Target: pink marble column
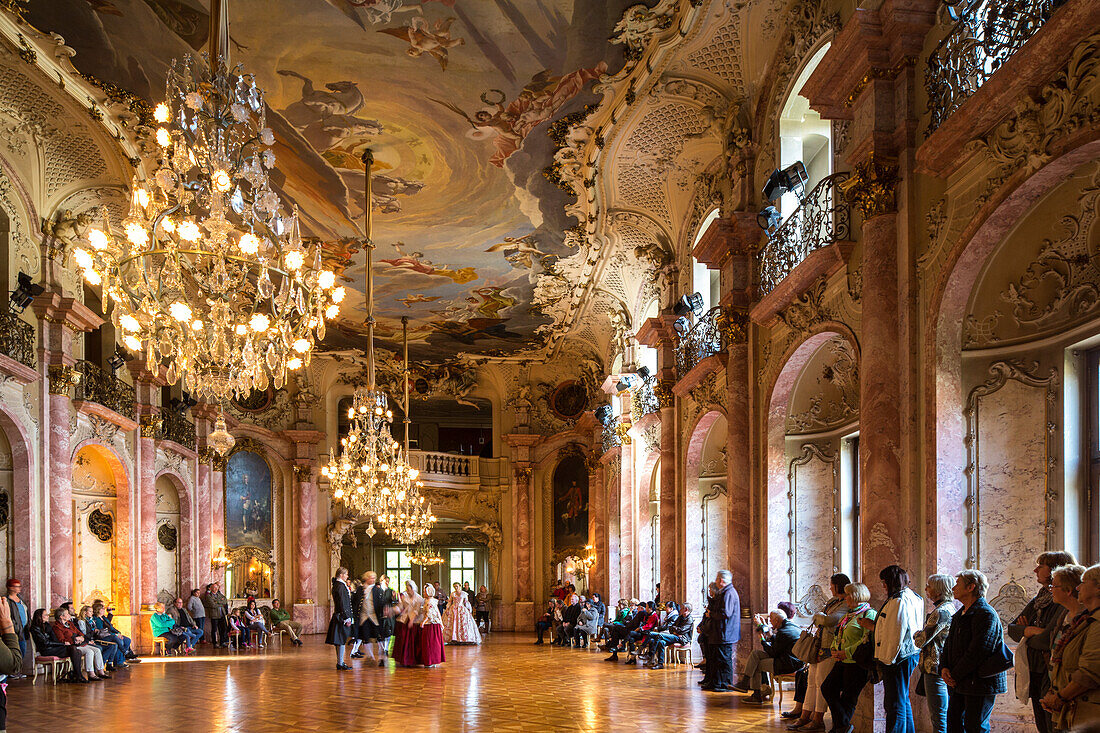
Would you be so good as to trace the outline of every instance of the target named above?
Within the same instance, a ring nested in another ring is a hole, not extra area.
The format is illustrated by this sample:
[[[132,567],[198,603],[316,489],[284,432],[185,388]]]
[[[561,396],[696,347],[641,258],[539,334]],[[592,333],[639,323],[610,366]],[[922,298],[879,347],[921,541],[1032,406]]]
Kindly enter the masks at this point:
[[[148,610],[157,600],[157,563],[155,471],[155,441],[151,438],[142,437],[138,439],[137,462],[138,531],[139,579],[139,599],[144,611]]]
[[[751,487],[752,446],[749,419],[750,411],[748,365],[748,344],[743,341],[727,345],[728,360],[726,367],[727,399],[727,491],[728,495],[727,528],[727,564],[733,576],[732,580],[740,595],[742,608],[752,608],[752,587],[750,582],[754,548],[752,515],[754,503]]]
[[[589,590],[598,592],[606,599],[609,594],[608,502],[607,489],[605,482],[606,467],[600,462],[589,472],[589,542],[593,547],[596,560],[595,565],[590,569],[588,581]]]
[[[74,577],[73,570],[73,533],[70,441],[69,426],[70,400],[67,394],[54,394],[52,385],[49,397],[49,462],[48,476],[50,523],[50,607],[55,608],[64,602],[72,599]]]
[[[662,599],[683,601],[686,584],[686,566],[681,549],[681,542],[685,537],[685,508],[680,505],[684,494],[677,483],[677,449],[676,410],[672,403],[660,409],[661,429],[660,451],[659,538],[660,555],[659,562],[659,579]],[[667,399],[672,402],[671,393]]]
[[[635,595],[637,590],[634,578],[637,574],[635,549],[637,527],[634,478],[634,444],[629,438],[623,438],[619,496],[620,502],[620,592],[622,596],[629,599]]]
[[[515,538],[513,563],[514,569],[515,599],[519,602],[530,602],[532,598],[532,576],[531,551],[533,523],[531,507],[531,480],[532,470],[528,465],[515,467],[514,476],[514,505],[513,526]],[[517,626],[522,621],[517,617]]]
[[[306,604],[315,603],[317,598],[316,567],[316,511],[317,491],[311,475],[311,466],[295,466],[295,473],[298,478],[297,485],[297,501],[298,515],[297,538],[298,542],[296,604]]]

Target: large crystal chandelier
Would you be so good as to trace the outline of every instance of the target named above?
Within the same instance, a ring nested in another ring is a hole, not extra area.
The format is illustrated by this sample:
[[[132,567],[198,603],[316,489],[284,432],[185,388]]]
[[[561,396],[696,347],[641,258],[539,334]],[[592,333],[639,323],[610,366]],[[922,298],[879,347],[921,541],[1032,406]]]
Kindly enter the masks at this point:
[[[392,499],[385,511],[378,518],[383,527],[394,541],[400,544],[411,544],[427,536],[436,520],[422,492],[423,484],[418,478],[419,472],[407,464],[411,457],[409,438],[410,417],[408,335],[408,317],[402,317],[402,327],[404,362],[403,389],[404,433],[404,451],[401,457],[398,470],[393,474]]]
[[[102,286],[106,302],[114,302],[111,317],[127,349],[143,356],[151,372],[165,365],[169,383],[182,382],[185,389],[209,401],[221,403],[286,381],[287,373],[308,364],[314,344],[325,336],[325,319],[335,318],[344,295],[332,271],[322,269],[321,252],[303,245],[296,210],[288,215],[268,179],[274,164],[274,135],[266,123],[266,105],[254,78],[228,65],[226,0],[215,0],[211,7],[209,65],[192,57],[173,63],[168,75],[166,101],[154,109],[156,158],[147,164],[151,177],[134,176],[130,210],[120,233],[112,232],[104,207],[103,226],[91,228],[72,256],[89,284]]]

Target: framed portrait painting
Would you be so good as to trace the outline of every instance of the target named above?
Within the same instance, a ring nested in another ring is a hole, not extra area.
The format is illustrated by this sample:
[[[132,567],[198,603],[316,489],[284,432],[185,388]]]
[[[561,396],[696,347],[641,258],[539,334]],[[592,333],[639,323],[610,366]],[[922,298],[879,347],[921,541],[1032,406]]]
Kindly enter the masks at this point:
[[[225,476],[225,541],[227,547],[251,546],[271,551],[273,547],[272,514],[272,473],[269,465],[262,455],[249,450],[241,450],[232,454],[228,459]]]

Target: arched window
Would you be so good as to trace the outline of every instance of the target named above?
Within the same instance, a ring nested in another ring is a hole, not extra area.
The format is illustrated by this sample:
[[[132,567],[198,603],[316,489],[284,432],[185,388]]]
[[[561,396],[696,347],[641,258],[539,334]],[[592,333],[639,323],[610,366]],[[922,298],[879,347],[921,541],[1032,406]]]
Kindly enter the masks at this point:
[[[693,269],[692,289],[703,296],[703,312],[708,311],[719,303],[721,298],[720,285],[720,274],[718,270],[712,270],[692,257]],[[716,207],[704,218],[696,233],[692,246],[693,251],[708,228],[720,215],[720,210]]]
[[[646,366],[649,370],[651,375],[656,375],[658,367],[657,350],[649,346],[639,344],[637,353],[636,364],[637,367]],[[650,318],[656,317],[659,313],[659,306],[657,300],[652,300],[643,313],[643,317],[639,323],[643,323]]]
[[[779,158],[778,167],[782,169],[799,161],[803,162],[808,173],[807,192],[823,179],[832,173],[832,138],[830,121],[822,119],[819,113],[810,108],[809,100],[801,95],[801,90],[829,48],[827,42],[810,58],[795,81],[781,111],[779,119]],[[779,207],[785,219],[798,207],[798,197],[792,193],[783,194]]]

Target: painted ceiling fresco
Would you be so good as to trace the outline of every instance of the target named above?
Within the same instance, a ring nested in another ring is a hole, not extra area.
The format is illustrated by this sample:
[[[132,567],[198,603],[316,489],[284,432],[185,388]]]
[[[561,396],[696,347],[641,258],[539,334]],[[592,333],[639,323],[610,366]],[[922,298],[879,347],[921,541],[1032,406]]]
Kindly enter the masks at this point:
[[[563,213],[570,197],[544,175],[557,145],[548,133],[554,121],[595,101],[592,85],[623,66],[622,48],[608,41],[629,0],[230,0],[231,59],[255,75],[267,94],[270,123],[277,135],[277,184],[288,202],[300,206],[310,233],[325,242],[332,261],[358,295],[349,297],[326,345],[334,351],[362,345],[364,253],[360,251],[365,183],[361,152],[369,146],[375,153],[375,283],[380,337],[397,343],[400,316],[409,315],[413,358],[439,362],[463,353],[505,357],[539,345],[551,321],[530,303],[537,277],[572,252],[563,244],[565,231],[578,223]],[[163,99],[165,71],[173,59],[205,48],[208,12],[205,0],[36,0],[27,14],[37,27],[59,33],[76,52],[76,68],[154,101]]]

